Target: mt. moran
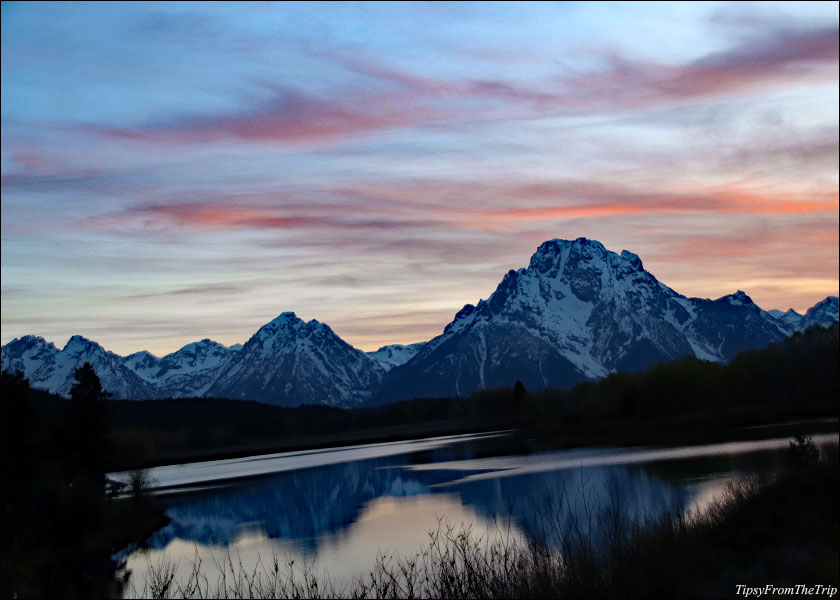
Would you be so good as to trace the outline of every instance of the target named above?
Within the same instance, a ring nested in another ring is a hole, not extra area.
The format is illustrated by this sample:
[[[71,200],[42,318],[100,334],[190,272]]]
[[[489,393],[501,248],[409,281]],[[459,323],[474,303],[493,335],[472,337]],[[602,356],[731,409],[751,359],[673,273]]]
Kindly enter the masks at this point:
[[[658,362],[689,356],[725,363],[742,350],[765,346],[812,325],[828,325],[838,320],[838,297],[828,297],[801,315],[792,310],[764,312],[742,291],[714,300],[685,297],[666,286],[644,269],[638,256],[625,250],[619,254],[606,250],[600,242],[582,239],[545,241],[536,251],[527,268],[509,271],[489,298],[461,309],[440,335],[425,343],[387,346],[366,354],[343,341],[326,325],[314,320],[305,323],[293,313],[284,313],[261,328],[242,346],[226,347],[205,338],[160,359],[144,351],[123,358],[80,336],[74,336],[62,351],[41,338],[28,335],[2,346],[2,370],[22,370],[34,386],[67,396],[75,368],[90,361],[108,391],[123,399],[211,396],[256,400],[281,405],[315,403],[348,406],[426,396],[464,396],[484,387],[509,386],[520,379],[527,388],[566,387],[585,379],[597,379],[617,370],[640,370]]]
[[[462,308],[441,335],[429,341],[411,361],[388,372],[378,397],[384,401],[420,396],[464,396],[484,387],[508,386],[519,378],[527,388],[566,387],[584,379],[596,379],[618,370],[639,371],[658,362],[689,356],[725,363],[742,350],[764,346],[787,337],[791,328],[756,306],[742,291],[714,300],[683,297],[644,270],[639,256],[625,250],[619,255],[605,249],[602,243],[581,238],[573,241],[553,240],[542,243],[526,268],[508,272],[489,299]],[[826,324],[838,320],[835,296],[833,317],[826,311]]]

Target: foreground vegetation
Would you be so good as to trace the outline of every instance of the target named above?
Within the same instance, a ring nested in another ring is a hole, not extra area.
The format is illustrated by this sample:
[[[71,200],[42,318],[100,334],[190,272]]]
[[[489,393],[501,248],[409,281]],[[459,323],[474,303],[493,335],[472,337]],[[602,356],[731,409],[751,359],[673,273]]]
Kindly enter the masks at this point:
[[[106,394],[92,368],[87,364],[76,371],[76,380],[59,416],[48,419],[42,414],[26,379],[20,374],[2,373],[2,511],[0,515],[0,531],[2,535],[2,560],[0,564],[0,598],[105,597],[119,594],[119,582],[113,577],[117,566],[111,559],[111,554],[127,544],[144,539],[169,521],[143,492],[142,478],[135,478],[133,494],[126,501],[115,498],[120,490],[106,480],[105,475],[110,465],[111,448],[105,422]]]
[[[380,598],[711,597],[735,597],[737,585],[791,587],[804,583],[838,587],[838,476],[836,455],[817,461],[816,449],[806,437],[791,446],[791,468],[762,478],[752,477],[730,483],[723,494],[703,509],[690,514],[678,511],[648,520],[628,520],[618,498],[586,523],[559,518],[568,499],[559,499],[538,516],[541,534],[531,540],[514,539],[503,526],[481,537],[469,529],[440,525],[422,551],[412,556],[378,556],[371,570],[348,586],[337,586],[328,577],[277,558],[250,569],[232,559],[214,566],[219,575],[211,580],[197,561],[186,578],[176,578],[177,564],[167,561],[151,566],[148,578],[139,595],[157,598],[320,598],[325,597]]]

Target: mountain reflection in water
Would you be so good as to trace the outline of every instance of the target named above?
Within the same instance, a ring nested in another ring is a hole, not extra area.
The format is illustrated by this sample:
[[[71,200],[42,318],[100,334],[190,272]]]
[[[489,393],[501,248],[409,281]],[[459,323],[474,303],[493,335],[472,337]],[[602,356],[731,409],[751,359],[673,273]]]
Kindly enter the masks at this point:
[[[161,496],[172,522],[146,540],[148,551],[130,549],[124,552],[140,589],[147,558],[165,553],[189,556],[200,548],[233,549],[238,553],[318,557],[332,573],[369,568],[379,551],[413,554],[419,550],[427,533],[440,519],[456,526],[496,527],[531,539],[544,536],[545,515],[562,528],[575,524],[594,522],[593,536],[600,537],[597,520],[588,517],[609,509],[629,519],[651,516],[666,510],[688,510],[712,499],[726,481],[742,472],[767,469],[785,458],[787,440],[743,443],[722,448],[711,445],[691,449],[668,449],[665,455],[649,449],[591,449],[507,455],[504,447],[513,441],[497,437],[492,440],[451,438],[444,444],[406,448],[414,451],[389,453],[385,447],[373,457],[364,450],[356,460],[351,453],[344,462],[277,472],[254,478],[224,481],[220,485],[188,493]],[[837,434],[814,437],[817,442],[837,444]],[[546,541],[557,542],[551,534]]]

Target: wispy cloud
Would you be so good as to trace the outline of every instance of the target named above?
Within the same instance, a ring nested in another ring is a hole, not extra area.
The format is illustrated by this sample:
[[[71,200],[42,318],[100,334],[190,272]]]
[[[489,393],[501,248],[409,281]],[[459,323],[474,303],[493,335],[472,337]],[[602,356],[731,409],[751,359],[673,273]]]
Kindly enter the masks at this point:
[[[98,227],[114,227],[138,225],[150,229],[165,229],[170,226],[185,228],[216,230],[297,230],[318,229],[359,230],[377,230],[423,228],[435,224],[433,220],[391,217],[387,218],[372,218],[357,214],[360,210],[345,206],[335,206],[326,211],[323,204],[310,207],[248,205],[243,203],[222,203],[209,201],[174,204],[145,204],[133,207],[117,214],[91,218],[87,222]]]
[[[269,85],[273,90],[273,99],[241,110],[211,115],[189,115],[163,122],[129,127],[91,127],[87,129],[108,137],[145,143],[201,143],[230,140],[303,146],[335,142],[380,131],[476,120],[590,115],[665,106],[711,97],[750,93],[758,88],[787,87],[795,83],[832,81],[837,80],[838,28],[831,27],[806,30],[772,30],[749,42],[681,64],[635,60],[609,51],[600,52],[603,67],[572,75],[560,75],[540,85],[494,79],[449,79],[423,76],[384,65],[367,57],[333,51],[319,51],[315,54],[371,81],[375,87],[357,86],[334,90],[334,97],[328,100],[285,86]]]
[[[253,285],[253,281],[239,284],[202,284],[170,290],[149,293],[128,295],[126,298],[131,299],[142,299],[193,296],[208,296],[216,298],[221,295],[229,295],[239,293]]]
[[[215,199],[204,201],[145,202],[128,207],[120,212],[88,219],[89,226],[108,229],[141,227],[151,232],[173,228],[200,230],[325,230],[378,232],[441,229],[495,229],[510,226],[512,222],[547,222],[553,220],[621,217],[631,215],[711,214],[798,215],[819,213],[836,214],[838,208],[837,185],[826,184],[802,198],[793,193],[755,191],[743,183],[717,186],[697,191],[642,191],[631,186],[575,181],[552,181],[535,184],[512,181],[484,181],[456,182],[432,180],[405,187],[363,184],[357,187],[347,186],[323,192],[343,201],[307,203],[288,199],[277,200],[270,192],[238,195],[217,194]],[[200,191],[186,196],[202,196]]]
[[[254,142],[274,142],[297,146],[301,146],[329,142],[372,132],[412,125],[432,119],[435,113],[430,108],[408,105],[396,101],[389,103],[387,98],[356,97],[344,102],[328,101],[289,88],[275,91],[273,99],[259,106],[231,113],[206,116],[186,116],[166,123],[130,128],[92,126],[89,130],[109,137],[130,141],[158,143],[203,143],[221,140],[236,140]]]
[[[133,352],[150,339],[161,349],[225,330],[238,342],[284,309],[324,321],[365,346],[427,338],[437,333],[459,307],[491,292],[506,269],[524,266],[538,243],[553,237],[600,239],[610,250],[635,250],[662,281],[683,293],[720,296],[742,286],[765,306],[805,307],[837,287],[837,116],[838,38],[836,11],[821,5],[692,5],[680,10],[640,5],[354,5],[336,4],[314,15],[309,4],[253,4],[246,10],[221,3],[175,6],[3,3],[2,203],[4,336],[44,332],[36,324],[48,322],[51,332],[107,334]]]
[[[832,81],[837,79],[838,45],[838,27],[827,27],[803,31],[777,30],[763,33],[761,37],[724,51],[716,52],[684,65],[636,61],[615,54],[605,56],[606,68],[565,79],[560,82],[569,92],[568,97],[591,107],[605,109],[640,108],[719,95],[750,92],[759,87],[782,86],[811,81]]]

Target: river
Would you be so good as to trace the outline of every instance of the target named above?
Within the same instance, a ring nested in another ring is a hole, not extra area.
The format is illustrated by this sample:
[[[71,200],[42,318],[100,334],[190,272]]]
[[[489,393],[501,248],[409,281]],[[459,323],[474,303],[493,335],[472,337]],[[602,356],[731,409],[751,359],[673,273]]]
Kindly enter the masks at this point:
[[[150,470],[150,477],[172,523],[150,536],[144,548],[130,547],[120,553],[132,575],[126,596],[143,595],[151,566],[173,565],[182,581],[197,560],[211,583],[218,574],[218,565],[230,560],[251,572],[256,565],[268,565],[276,555],[284,566],[292,561],[342,585],[369,570],[378,554],[413,555],[429,542],[429,533],[441,526],[470,527],[474,535],[506,535],[518,540],[544,536],[544,516],[567,523],[592,522],[589,516],[613,506],[626,518],[652,517],[665,511],[699,511],[722,491],[728,481],[752,472],[766,472],[786,462],[789,438],[744,441],[679,447],[590,448],[524,453],[508,431],[476,435],[450,436],[400,442],[285,453],[162,467]],[[822,449],[838,443],[837,433],[813,436]],[[598,537],[597,523],[591,534]]]

